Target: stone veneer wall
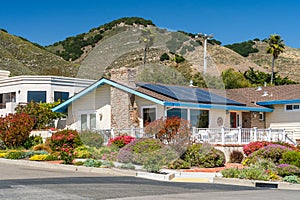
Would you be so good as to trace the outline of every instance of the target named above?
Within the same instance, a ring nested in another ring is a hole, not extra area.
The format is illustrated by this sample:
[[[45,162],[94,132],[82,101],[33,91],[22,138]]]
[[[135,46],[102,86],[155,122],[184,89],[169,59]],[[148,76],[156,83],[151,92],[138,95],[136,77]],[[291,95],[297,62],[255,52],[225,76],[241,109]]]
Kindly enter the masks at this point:
[[[137,109],[134,102],[135,100],[134,95],[132,95],[128,93],[113,87],[111,87],[111,127],[117,129],[119,129],[132,128],[136,126],[132,119],[132,115],[131,114],[133,110]],[[136,87],[134,81],[135,81],[136,71],[135,69],[125,68],[122,68],[118,69],[113,69],[110,71],[111,75],[111,80],[122,84],[130,87],[135,88]]]
[[[263,129],[267,128],[266,125],[265,120],[259,120],[259,118],[258,113],[255,117],[252,113],[253,112],[243,112],[242,115],[242,127],[245,128],[250,128],[257,127],[259,129]]]

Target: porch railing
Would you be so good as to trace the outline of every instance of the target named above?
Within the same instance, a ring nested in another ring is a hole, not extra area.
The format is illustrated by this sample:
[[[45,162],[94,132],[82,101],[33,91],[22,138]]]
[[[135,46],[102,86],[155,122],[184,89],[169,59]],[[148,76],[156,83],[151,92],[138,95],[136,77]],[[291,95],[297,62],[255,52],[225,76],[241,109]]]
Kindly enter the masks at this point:
[[[191,133],[191,140],[194,142],[207,142],[213,144],[219,144],[223,145],[230,144],[235,144],[240,145],[245,144],[256,141],[263,141],[276,142],[280,141],[285,142],[296,144],[293,131],[287,131],[283,129],[270,129],[272,128],[267,129],[247,128],[228,128],[222,127],[220,128],[192,128]],[[121,135],[129,135],[137,138],[146,137],[155,137],[152,135],[146,134],[142,128],[129,128],[127,129],[106,129],[96,130],[98,133],[103,135],[104,139],[104,144],[108,143],[109,139]]]
[[[224,127],[220,128],[216,128],[212,129],[208,128],[193,128],[192,133],[192,140],[196,142],[206,142],[214,144],[223,144],[221,145],[230,144],[241,144],[239,145],[245,144],[256,141],[261,141],[278,142],[278,141],[291,143],[296,144],[294,140],[294,136],[292,131],[286,131],[283,129],[273,129],[269,128],[269,129],[245,128],[227,128]]]

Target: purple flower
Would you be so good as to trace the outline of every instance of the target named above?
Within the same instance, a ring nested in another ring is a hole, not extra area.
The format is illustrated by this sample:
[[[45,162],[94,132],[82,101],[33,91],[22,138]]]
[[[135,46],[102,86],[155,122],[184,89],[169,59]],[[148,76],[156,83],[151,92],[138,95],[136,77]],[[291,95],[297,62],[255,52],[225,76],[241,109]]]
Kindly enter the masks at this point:
[[[280,164],[276,167],[281,168],[282,168],[290,166],[289,164]]]

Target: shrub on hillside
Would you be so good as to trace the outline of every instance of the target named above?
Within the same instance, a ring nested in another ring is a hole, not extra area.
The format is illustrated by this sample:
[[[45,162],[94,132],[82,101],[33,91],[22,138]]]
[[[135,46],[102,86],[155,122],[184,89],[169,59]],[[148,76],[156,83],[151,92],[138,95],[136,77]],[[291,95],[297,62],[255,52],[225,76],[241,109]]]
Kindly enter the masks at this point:
[[[191,166],[195,166],[208,168],[215,167],[220,167],[224,166],[226,159],[225,161],[225,156],[223,152],[214,148],[212,145],[205,143],[201,144],[194,144],[189,147],[183,156],[183,159],[191,164]]]
[[[285,164],[295,165],[296,166],[300,168],[300,152],[298,151],[287,151],[282,154],[282,159],[281,157],[280,163]]]
[[[33,128],[35,122],[34,118],[30,117],[29,115],[24,113],[19,113],[21,114],[10,114],[5,117],[0,117],[0,137],[7,147],[15,147],[22,146],[24,143],[28,138]]]
[[[117,160],[120,162],[126,163],[143,164],[148,154],[152,152],[156,151],[160,149],[164,146],[159,140],[150,138],[139,138],[141,139],[137,139],[120,149],[117,156]]]
[[[287,147],[275,144],[270,144],[272,145],[266,146],[254,152],[247,157],[247,158],[249,161],[248,165],[249,164],[254,164],[256,163],[258,159],[266,159],[271,161],[276,164],[278,164],[284,152],[290,151]]]
[[[276,171],[278,175],[283,177],[291,175],[294,175],[299,176],[300,174],[300,170],[297,166],[286,164],[280,164],[276,167]]]
[[[102,135],[96,132],[90,131],[82,131],[84,132],[80,132],[79,137],[80,135],[80,138],[84,145],[91,147],[94,147],[99,148],[103,145],[104,139]]]
[[[244,154],[247,156],[256,151],[260,149],[265,146],[267,146],[273,143],[265,141],[258,141],[256,142],[252,142],[248,144],[243,147]]]
[[[110,139],[107,146],[115,146],[119,148],[121,148],[128,144],[134,140],[135,140],[135,138],[131,136],[125,135],[120,135],[122,136],[118,136],[114,138],[112,138]]]

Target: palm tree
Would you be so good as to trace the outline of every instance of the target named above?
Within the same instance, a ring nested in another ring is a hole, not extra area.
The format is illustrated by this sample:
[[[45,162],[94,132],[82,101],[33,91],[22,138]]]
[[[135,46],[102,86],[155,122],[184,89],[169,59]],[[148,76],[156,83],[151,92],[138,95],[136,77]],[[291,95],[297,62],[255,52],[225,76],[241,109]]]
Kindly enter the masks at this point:
[[[273,84],[274,72],[274,68],[275,58],[276,60],[279,56],[281,52],[282,54],[284,51],[285,46],[282,39],[281,40],[281,36],[276,34],[271,34],[273,35],[270,35],[267,41],[269,46],[268,45],[267,52],[268,54],[272,54],[272,70],[271,79],[270,83]]]

